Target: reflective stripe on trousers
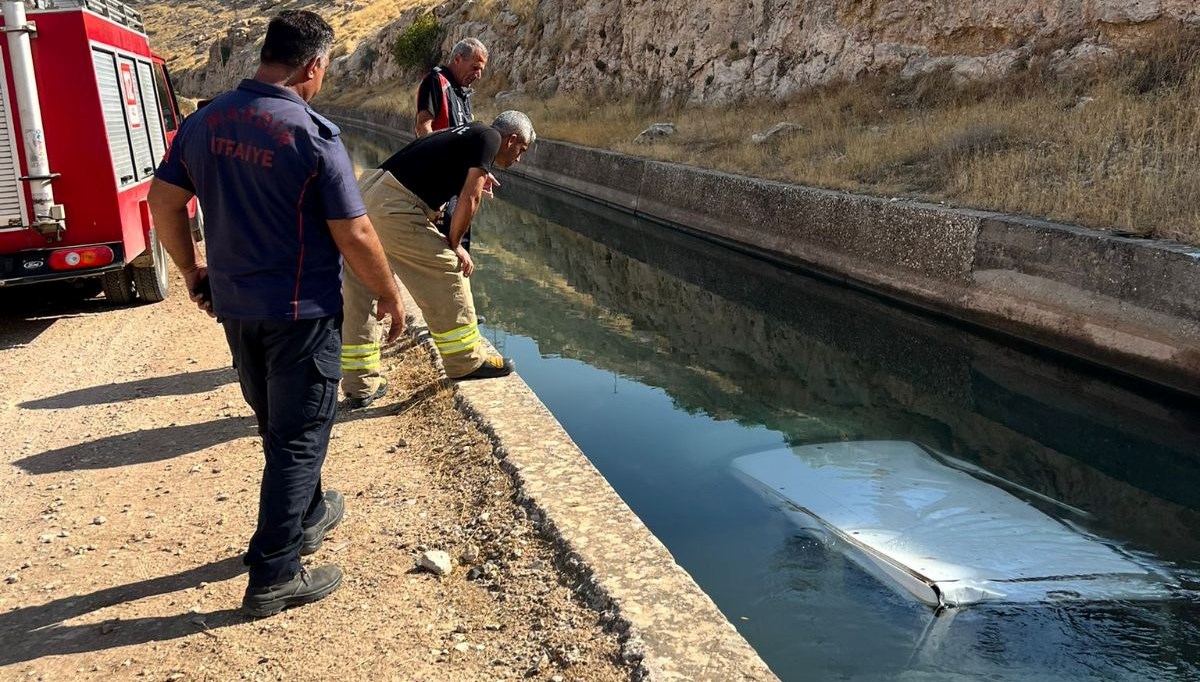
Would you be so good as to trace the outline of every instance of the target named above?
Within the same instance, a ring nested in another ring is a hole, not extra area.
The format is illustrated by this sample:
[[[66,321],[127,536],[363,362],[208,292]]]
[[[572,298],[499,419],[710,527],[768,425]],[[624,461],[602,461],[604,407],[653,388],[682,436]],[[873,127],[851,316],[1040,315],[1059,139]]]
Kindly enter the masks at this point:
[[[378,343],[370,343],[354,345],[343,345],[341,351],[341,366],[344,371],[354,371],[378,369],[380,365],[381,350]]]
[[[431,336],[438,351],[442,356],[468,351],[474,348],[481,340],[477,324],[469,324],[444,333],[435,333],[431,331]]]

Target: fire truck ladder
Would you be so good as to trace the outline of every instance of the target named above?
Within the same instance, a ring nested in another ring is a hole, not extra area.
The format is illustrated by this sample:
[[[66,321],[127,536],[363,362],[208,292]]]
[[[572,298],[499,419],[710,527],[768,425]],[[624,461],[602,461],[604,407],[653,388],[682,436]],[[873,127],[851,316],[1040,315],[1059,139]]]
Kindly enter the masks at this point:
[[[117,0],[26,0],[34,9],[49,10],[74,9],[79,8],[88,10],[141,33],[145,32],[141,14],[127,5]]]

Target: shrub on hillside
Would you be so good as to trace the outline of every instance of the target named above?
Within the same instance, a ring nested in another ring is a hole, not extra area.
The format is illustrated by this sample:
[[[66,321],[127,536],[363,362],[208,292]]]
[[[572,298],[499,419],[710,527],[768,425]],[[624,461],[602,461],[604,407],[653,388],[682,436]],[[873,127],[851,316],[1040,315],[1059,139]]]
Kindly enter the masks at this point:
[[[420,16],[397,37],[393,45],[393,55],[399,67],[407,69],[427,69],[436,65],[440,57],[440,46],[445,33],[432,12]]]

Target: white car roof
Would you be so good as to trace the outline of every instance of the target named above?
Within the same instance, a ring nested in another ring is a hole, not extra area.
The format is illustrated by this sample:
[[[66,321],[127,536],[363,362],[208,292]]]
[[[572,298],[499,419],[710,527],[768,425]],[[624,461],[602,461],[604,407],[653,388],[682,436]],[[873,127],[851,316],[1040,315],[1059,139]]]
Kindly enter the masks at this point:
[[[915,443],[897,441],[862,441],[800,446],[745,456],[733,461],[734,470],[755,489],[779,505],[802,527],[832,536],[849,557],[875,575],[933,607],[958,606],[987,601],[1027,603],[1062,600],[1089,601],[1167,599],[1174,595],[1165,570],[1110,543],[1049,515],[1001,487],[979,468],[932,454]]]

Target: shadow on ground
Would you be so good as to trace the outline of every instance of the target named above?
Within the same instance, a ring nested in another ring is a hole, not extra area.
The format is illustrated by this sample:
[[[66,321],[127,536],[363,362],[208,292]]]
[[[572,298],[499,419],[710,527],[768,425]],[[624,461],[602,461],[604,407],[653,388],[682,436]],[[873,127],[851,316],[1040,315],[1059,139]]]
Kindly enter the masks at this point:
[[[79,443],[22,458],[12,463],[28,473],[36,475],[76,470],[103,469],[161,461],[190,454],[243,437],[258,436],[257,422],[252,415],[213,420],[194,424],[172,426],[141,430],[126,434],[109,436],[88,442]],[[445,388],[445,382],[432,382],[397,403],[349,412],[339,412],[338,423],[402,414]]]
[[[136,399],[202,393],[237,381],[236,371],[231,368],[219,368],[159,377],[153,377],[120,384],[111,384],[75,390],[49,397],[20,403],[20,407],[28,409],[54,409],[71,408],[89,405],[119,402]]]
[[[251,416],[226,418],[193,424],[144,429],[127,434],[108,436],[93,441],[75,444],[19,459],[13,463],[30,474],[43,474],[74,470],[103,469],[161,461],[201,451],[210,447],[244,437],[257,435],[257,423]]]
[[[54,282],[43,284],[0,289],[0,351],[27,346],[58,320],[115,309],[105,298],[93,298],[99,290],[95,283]]]
[[[234,608],[205,613],[183,613],[167,616],[105,621],[101,623],[68,625],[64,622],[116,605],[195,587],[204,582],[213,583],[233,578],[245,570],[239,555],[178,573],[105,589],[90,594],[66,597],[41,605],[24,607],[0,614],[0,665],[24,662],[43,657],[91,652],[154,641],[173,639],[242,622],[244,618]]]
[[[31,343],[54,323],[55,319],[39,319],[29,320],[4,316],[0,320],[0,329],[0,351],[24,347]]]

